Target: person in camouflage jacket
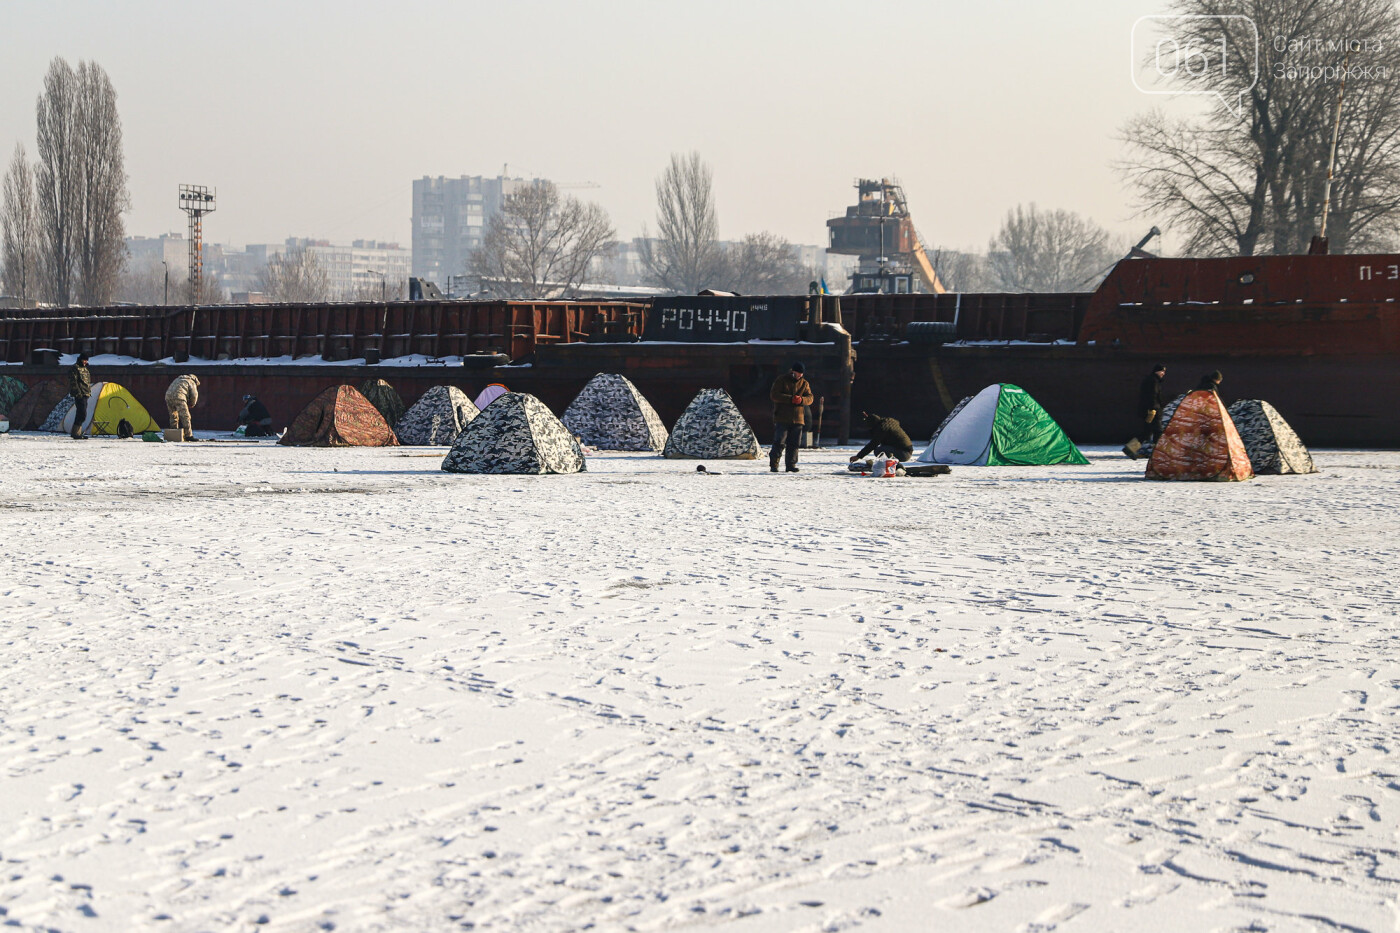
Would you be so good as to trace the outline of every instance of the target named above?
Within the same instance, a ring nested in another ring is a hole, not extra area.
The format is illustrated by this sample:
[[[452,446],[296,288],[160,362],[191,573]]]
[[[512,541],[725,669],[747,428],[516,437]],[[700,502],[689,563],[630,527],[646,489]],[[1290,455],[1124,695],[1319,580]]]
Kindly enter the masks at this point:
[[[71,432],[72,439],[85,439],[84,430],[88,405],[92,390],[91,375],[87,365],[89,357],[85,354],[79,354],[76,361],[69,374],[69,394],[73,399],[73,426]]]
[[[192,422],[190,411],[197,404],[199,380],[197,376],[192,374],[184,374],[174,379],[164,395],[170,420],[170,427],[181,429],[183,441],[193,440]]]

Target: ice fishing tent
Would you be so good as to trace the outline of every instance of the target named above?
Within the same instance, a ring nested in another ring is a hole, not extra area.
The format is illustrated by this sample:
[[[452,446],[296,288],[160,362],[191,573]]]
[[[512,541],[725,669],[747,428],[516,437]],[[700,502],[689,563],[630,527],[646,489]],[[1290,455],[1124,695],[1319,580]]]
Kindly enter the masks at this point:
[[[533,395],[509,392],[498,397],[461,431],[440,467],[445,472],[484,474],[522,474],[575,473],[587,470],[580,445],[547,406]]]
[[[1215,391],[1197,390],[1186,394],[1154,448],[1144,475],[1149,479],[1211,481],[1235,481],[1251,479],[1253,473],[1245,447],[1228,413]]]
[[[20,380],[10,376],[0,376],[0,418],[10,415],[14,406],[28,392],[28,387]]]
[[[44,380],[29,388],[27,392],[15,402],[9,413],[12,430],[39,430],[56,405],[67,396],[68,390],[66,385],[58,380]]]
[[[1227,408],[1227,412],[1239,434],[1255,474],[1300,474],[1317,472],[1309,452],[1298,436],[1273,406],[1263,400],[1237,400]]]
[[[364,381],[359,387],[359,391],[379,412],[388,426],[392,429],[405,412],[405,405],[399,393],[384,379],[371,378]]]
[[[76,410],[74,400],[70,396],[58,403],[45,421],[40,430],[55,433],[72,433]],[[91,424],[101,392],[105,386],[105,382],[93,382],[90,386],[91,394],[88,400],[82,427],[86,431]]]
[[[760,451],[758,439],[725,389],[701,389],[674,425],[662,453],[667,458],[724,459],[756,459]]]
[[[71,424],[72,420],[70,416],[75,402],[71,396],[65,395],[56,403],[38,429],[44,432],[59,433],[65,430],[63,426],[66,419]]]
[[[91,435],[118,436],[120,422],[124,420],[130,424],[134,434],[138,435],[146,431],[160,430],[159,426],[140,402],[136,400],[129,389],[115,382],[100,382],[93,384],[83,426],[84,430]],[[75,410],[70,406],[62,421],[61,430],[69,433],[73,430]]]
[[[992,384],[959,406],[920,455],[916,462],[970,465],[1025,465],[1086,464],[1087,460],[1050,415],[1025,390],[1010,384]]]
[[[396,446],[398,442],[394,433],[378,410],[354,387],[347,385],[327,388],[298,414],[279,441],[281,445],[328,447],[355,446]]]
[[[463,428],[480,413],[466,394],[456,387],[439,385],[430,388],[402,415],[394,429],[401,444],[417,446],[451,445]]]
[[[485,387],[473,401],[478,410],[483,410],[493,401],[509,391],[506,386],[498,383],[494,383]]]
[[[630,380],[619,374],[598,374],[593,377],[568,407],[562,418],[563,424],[586,444],[607,450],[640,451],[644,450],[659,451],[665,447],[669,435],[655,410]]]

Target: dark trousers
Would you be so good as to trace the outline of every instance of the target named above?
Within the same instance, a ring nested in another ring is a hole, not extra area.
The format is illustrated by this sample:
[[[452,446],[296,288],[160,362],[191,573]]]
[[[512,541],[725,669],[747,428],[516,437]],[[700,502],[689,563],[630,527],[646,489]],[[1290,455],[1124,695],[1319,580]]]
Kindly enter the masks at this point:
[[[770,465],[776,466],[786,451],[786,466],[790,468],[796,466],[798,459],[798,452],[804,427],[802,424],[775,424],[774,442],[770,454]]]
[[[71,436],[75,438],[81,435],[83,431],[83,424],[86,419],[86,415],[89,402],[88,397],[74,397],[73,413],[74,415],[73,427],[71,431]]]
[[[1162,413],[1159,409],[1153,419],[1145,422],[1143,427],[1139,432],[1136,439],[1144,446],[1155,443],[1162,433]]]
[[[274,435],[270,423],[256,422],[246,424],[245,431],[245,437],[264,437]]]

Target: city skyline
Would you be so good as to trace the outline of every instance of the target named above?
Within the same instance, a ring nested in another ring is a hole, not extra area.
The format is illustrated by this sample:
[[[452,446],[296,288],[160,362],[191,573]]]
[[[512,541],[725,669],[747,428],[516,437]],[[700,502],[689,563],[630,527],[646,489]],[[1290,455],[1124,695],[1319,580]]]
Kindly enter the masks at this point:
[[[220,190],[220,208],[205,227],[208,242],[273,242],[295,231],[336,240],[367,238],[410,242],[411,182],[425,176],[516,175],[598,186],[571,192],[606,208],[623,240],[654,226],[654,182],[671,152],[697,150],[713,166],[722,238],[769,229],[795,243],[825,243],[824,221],[849,203],[855,177],[897,175],[904,182],[921,231],[932,246],[982,249],[1011,206],[1031,202],[1078,211],[1117,233],[1132,234],[1150,221],[1137,217],[1111,162],[1122,153],[1114,137],[1124,120],[1163,102],[1137,92],[1129,79],[1129,34],[1138,15],[1162,11],[1162,2],[1083,0],[1027,9],[1006,1],[968,10],[944,4],[890,3],[875,20],[852,4],[679,5],[542,3],[497,7],[416,2],[387,17],[367,3],[244,4],[234,11],[141,0],[114,8],[83,2],[44,4],[22,0],[6,10],[11,27],[0,40],[0,147],[23,142],[33,157],[34,102],[51,58],[94,59],[110,73],[118,93],[132,200],[127,229],[146,236],[183,229],[174,194],[179,183],[207,184]],[[424,35],[477,37],[465,72],[450,40],[435,55]],[[611,58],[613,67],[577,67],[582,48]],[[522,76],[519,58],[531,60],[531,75]]]

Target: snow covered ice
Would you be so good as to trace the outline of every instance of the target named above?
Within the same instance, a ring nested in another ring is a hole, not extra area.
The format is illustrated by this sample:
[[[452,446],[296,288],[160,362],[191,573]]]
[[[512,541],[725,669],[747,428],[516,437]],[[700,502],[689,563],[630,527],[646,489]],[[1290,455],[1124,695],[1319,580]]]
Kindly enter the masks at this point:
[[[0,923],[22,930],[651,930],[715,926],[746,930],[1395,930],[1400,919],[1400,768],[1394,761],[1400,686],[1396,583],[1400,452],[1314,451],[1321,473],[1228,484],[1147,483],[1139,463],[1093,448],[1088,467],[960,468],[942,479],[873,480],[844,475],[849,450],[805,452],[800,475],[769,474],[765,460],[707,465],[628,453],[592,456],[583,475],[517,477],[446,475],[438,452],[407,448],[312,450],[257,444],[158,444],[13,435],[0,438],[0,616]]]

